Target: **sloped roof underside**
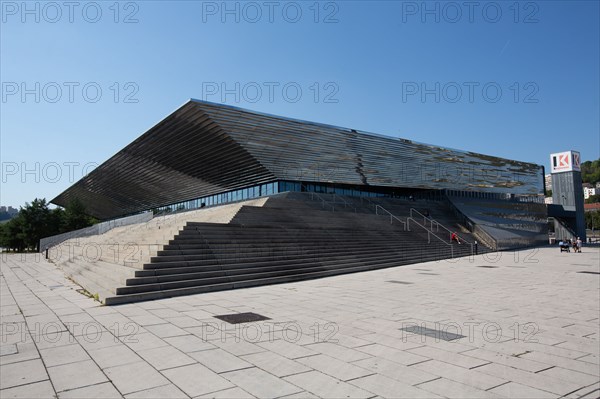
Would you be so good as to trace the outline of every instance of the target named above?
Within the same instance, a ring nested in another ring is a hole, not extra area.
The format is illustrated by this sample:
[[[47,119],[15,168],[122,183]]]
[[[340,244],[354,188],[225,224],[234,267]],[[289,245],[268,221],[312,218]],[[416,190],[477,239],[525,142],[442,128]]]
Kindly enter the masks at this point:
[[[326,125],[262,114],[228,106],[191,100],[53,200],[55,204],[66,206],[72,197],[83,200],[90,214],[105,219],[276,180],[294,180],[362,185],[503,192],[519,194],[537,194],[543,190],[543,168],[538,165],[417,143]]]
[[[66,206],[72,198],[79,198],[84,202],[89,213],[101,219],[106,219],[192,199],[274,180],[274,176],[209,118],[200,108],[190,102],[179,109],[51,201],[57,205]]]

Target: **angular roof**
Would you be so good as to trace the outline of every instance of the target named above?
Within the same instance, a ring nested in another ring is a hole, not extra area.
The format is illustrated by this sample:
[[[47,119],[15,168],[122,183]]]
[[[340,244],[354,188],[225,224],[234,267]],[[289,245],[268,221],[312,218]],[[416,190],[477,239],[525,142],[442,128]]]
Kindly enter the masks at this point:
[[[322,124],[275,116],[197,100],[192,99],[54,199],[52,203],[65,206],[72,197],[83,200],[90,214],[105,219],[276,180],[334,182],[343,184],[438,189],[442,188],[524,194],[537,194],[543,190],[543,168],[538,165],[456,150]]]

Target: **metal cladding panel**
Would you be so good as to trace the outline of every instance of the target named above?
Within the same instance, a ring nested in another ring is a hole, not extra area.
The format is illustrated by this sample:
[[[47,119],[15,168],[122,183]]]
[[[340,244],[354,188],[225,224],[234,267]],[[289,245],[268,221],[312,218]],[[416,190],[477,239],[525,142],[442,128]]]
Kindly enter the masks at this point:
[[[538,194],[543,192],[543,167],[539,165],[413,142],[409,140],[386,137],[358,131],[257,113],[228,106],[196,101],[198,105],[226,132],[280,179],[379,186],[406,187],[429,189],[454,189],[458,190],[521,194]]]
[[[582,179],[581,172],[577,171],[567,171],[569,172],[552,173],[553,199],[553,204],[564,206],[574,210],[574,218],[564,218],[570,221],[571,225],[575,232],[575,234],[585,240],[586,236],[586,229],[584,207],[584,197],[582,188]],[[558,223],[555,223],[555,230],[557,234],[557,238],[574,238],[571,233]]]
[[[218,126],[198,107],[191,103],[187,103],[64,192],[51,201],[57,205],[66,206],[72,198],[79,198],[85,203],[89,213],[101,219],[106,219],[174,203],[195,199],[199,197],[237,189],[274,180],[274,175],[263,166]]]
[[[268,115],[213,103],[191,100],[54,199],[53,203],[66,207],[71,198],[79,198],[85,203],[90,214],[102,220],[277,180],[289,180],[377,186],[465,190],[525,194],[537,194],[543,191],[543,168],[538,165],[445,148],[315,123]]]

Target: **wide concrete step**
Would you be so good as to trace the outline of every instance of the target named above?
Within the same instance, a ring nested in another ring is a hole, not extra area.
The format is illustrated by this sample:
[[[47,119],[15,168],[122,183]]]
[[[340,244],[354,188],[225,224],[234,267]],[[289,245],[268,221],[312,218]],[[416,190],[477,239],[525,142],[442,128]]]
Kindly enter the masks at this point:
[[[67,274],[73,281],[82,287],[92,295],[97,295],[99,300],[102,301],[107,297],[111,297],[116,295],[116,289],[113,287],[112,289],[108,289],[97,282],[97,278],[91,277],[87,274],[82,274],[78,272],[71,274]]]
[[[166,298],[234,289],[274,284],[287,283],[333,276],[338,275],[365,271],[397,266],[402,266],[402,264],[394,263],[380,265],[353,267],[300,274],[267,278],[255,280],[246,280],[202,286],[197,286],[182,288],[168,289],[159,291],[145,292],[135,294],[121,295],[106,298],[105,304],[109,305],[113,305]]]
[[[234,248],[237,253],[270,252],[285,252],[294,249],[320,250],[337,249],[347,249],[351,250],[356,249],[398,248],[409,247],[407,243],[401,240],[393,239],[384,240],[382,239],[375,239],[371,240],[344,240],[308,241],[290,241],[269,243],[253,240],[250,243],[244,240],[234,241],[227,243],[212,243],[210,248],[206,248],[196,249],[192,244],[184,249],[170,249],[158,251],[157,256],[152,257],[152,261],[160,261],[159,258],[221,254],[231,253]],[[432,241],[433,246],[438,244]],[[442,245],[448,245],[444,243],[438,242]]]
[[[92,262],[86,261],[82,259],[74,259],[69,262],[64,263],[63,266],[68,275],[85,288],[92,294],[98,293],[101,297],[106,294],[114,295],[116,291],[116,287],[126,284],[127,279],[131,278],[134,274],[136,269],[100,261]]]
[[[422,246],[414,248],[408,248],[404,245],[371,247],[357,248],[353,246],[345,247],[331,246],[333,247],[313,248],[308,247],[302,248],[286,248],[280,251],[275,251],[267,247],[263,250],[249,251],[244,251],[238,248],[230,248],[230,252],[219,254],[188,255],[166,256],[160,256],[152,258],[152,263],[143,265],[145,270],[152,268],[161,268],[165,265],[177,265],[185,261],[187,265],[210,265],[216,263],[231,262],[233,263],[266,260],[290,260],[300,258],[320,257],[323,258],[330,256],[359,256],[357,255],[369,256],[392,253],[397,256],[406,253],[422,253],[423,250],[441,252],[446,252],[450,257],[451,253],[448,246],[432,244],[434,245]],[[189,262],[198,262],[193,264]]]
[[[346,270],[369,270],[372,268],[362,265],[357,267],[337,268],[332,268],[328,269],[323,267],[308,268],[295,271],[289,271],[282,273],[261,273],[237,276],[232,276],[224,278],[201,279],[159,284],[150,284],[141,286],[123,287],[117,289],[118,295],[142,294],[156,291],[161,292],[192,288],[207,287],[212,291],[219,289],[230,289],[236,287],[244,287],[269,284],[276,282],[290,282],[318,276],[329,276],[349,272]],[[401,265],[398,261],[393,265]]]
[[[167,273],[163,273],[143,276],[138,274],[146,271],[136,272],[136,278],[128,279],[126,285],[131,285],[152,284],[156,283],[213,277],[233,276],[247,274],[252,274],[277,271],[286,271],[311,267],[336,267],[340,266],[347,267],[351,265],[368,264],[392,261],[401,262],[411,258],[410,256],[402,257],[395,254],[389,254],[386,256],[372,257],[367,260],[354,257],[347,257],[343,259],[329,258],[331,259],[320,259],[311,261],[305,260],[299,263],[281,262],[263,262],[250,265],[248,264],[224,265],[218,270],[207,271],[200,268],[181,268],[174,270],[166,269]],[[423,256],[433,259],[437,259],[439,255],[431,253]]]

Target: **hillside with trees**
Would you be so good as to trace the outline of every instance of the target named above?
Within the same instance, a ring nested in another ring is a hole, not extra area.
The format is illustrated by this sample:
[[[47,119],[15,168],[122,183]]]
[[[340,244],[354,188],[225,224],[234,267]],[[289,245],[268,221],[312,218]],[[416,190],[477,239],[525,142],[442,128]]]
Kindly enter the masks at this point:
[[[600,159],[593,161],[586,161],[581,164],[581,169],[582,179],[583,183],[589,183],[593,185],[600,181]]]

